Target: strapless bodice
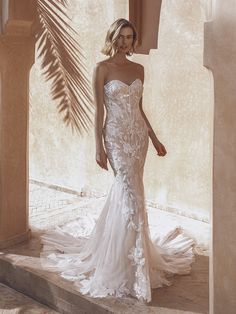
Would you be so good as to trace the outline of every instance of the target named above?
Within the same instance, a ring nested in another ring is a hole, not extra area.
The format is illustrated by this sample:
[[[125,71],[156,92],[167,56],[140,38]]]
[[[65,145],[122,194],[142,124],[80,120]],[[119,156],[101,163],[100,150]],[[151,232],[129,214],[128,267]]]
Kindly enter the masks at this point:
[[[143,86],[142,82],[139,78],[136,79],[129,85],[119,80],[112,80],[104,85],[104,102],[106,109],[106,118],[104,126],[104,129],[111,124],[114,126],[122,126],[127,130],[126,126],[134,126],[135,123],[137,127],[146,128],[145,122],[141,114],[139,103],[142,96],[143,90]]]
[[[125,105],[125,110],[131,109],[136,109],[135,104],[137,106],[142,95],[143,89],[143,85],[141,80],[140,79],[136,79],[129,85],[127,84],[122,81],[118,80],[112,80],[108,82],[108,83],[104,85],[104,99],[107,110],[115,102],[116,105],[121,105],[119,106]]]

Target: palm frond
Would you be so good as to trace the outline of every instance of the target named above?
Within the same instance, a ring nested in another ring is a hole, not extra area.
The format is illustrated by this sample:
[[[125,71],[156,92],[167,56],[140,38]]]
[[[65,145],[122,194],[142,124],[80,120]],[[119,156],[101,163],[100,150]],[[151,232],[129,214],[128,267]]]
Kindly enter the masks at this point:
[[[71,125],[73,131],[78,131],[81,135],[83,130],[88,131],[92,121],[91,116],[93,109],[91,91],[90,85],[87,76],[85,65],[85,59],[81,51],[81,47],[75,39],[77,33],[70,25],[69,17],[66,12],[67,0],[37,0],[37,9],[39,21],[39,27],[36,36],[38,47],[38,57],[42,58],[42,68],[46,79],[52,82],[51,90],[53,99],[58,101],[58,106],[59,112],[64,114],[63,120],[67,125]]]

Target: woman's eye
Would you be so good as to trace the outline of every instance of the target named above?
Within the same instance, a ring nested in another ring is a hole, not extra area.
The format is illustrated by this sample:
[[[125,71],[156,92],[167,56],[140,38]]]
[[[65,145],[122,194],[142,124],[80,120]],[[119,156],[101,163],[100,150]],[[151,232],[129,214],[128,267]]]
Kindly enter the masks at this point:
[[[134,37],[132,35],[124,36],[123,35],[119,35],[118,39],[119,37],[119,39],[123,38],[132,39]]]

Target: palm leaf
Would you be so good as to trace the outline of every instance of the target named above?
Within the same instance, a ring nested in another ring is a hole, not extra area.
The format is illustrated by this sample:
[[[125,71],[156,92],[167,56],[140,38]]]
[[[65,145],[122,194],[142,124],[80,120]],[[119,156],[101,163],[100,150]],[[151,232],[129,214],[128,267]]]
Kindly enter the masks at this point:
[[[38,57],[42,58],[42,65],[43,73],[46,79],[52,81],[51,91],[53,100],[58,100],[58,106],[59,112],[64,114],[63,122],[72,127],[72,131],[78,131],[81,135],[83,130],[88,131],[92,121],[91,117],[93,110],[91,90],[87,75],[86,69],[84,64],[85,59],[81,52],[81,47],[75,39],[77,32],[70,26],[70,22],[66,12],[67,0],[37,0],[38,24],[39,26],[36,34],[36,38],[38,46]]]

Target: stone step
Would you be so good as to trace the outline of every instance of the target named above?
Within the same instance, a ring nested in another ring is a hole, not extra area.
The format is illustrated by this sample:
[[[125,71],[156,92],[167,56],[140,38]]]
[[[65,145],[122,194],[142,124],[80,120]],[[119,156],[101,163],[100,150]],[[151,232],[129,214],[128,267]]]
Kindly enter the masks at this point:
[[[0,283],[0,313],[3,314],[15,314],[19,313],[36,314],[58,314],[59,312],[53,310],[46,306],[41,304],[21,293],[5,285]]]
[[[8,309],[12,309],[10,313],[45,314],[54,314],[58,313],[69,314],[106,314],[110,313],[123,314],[153,313],[164,314],[199,314],[201,313],[187,311],[177,310],[169,308],[157,307],[152,307],[142,304],[135,304],[137,301],[128,298],[124,298],[123,301],[113,298],[107,298],[107,302],[88,298],[80,295],[66,286],[40,275],[28,268],[17,265],[4,258],[0,258],[0,280],[6,284],[0,284],[0,308],[1,314],[9,313]],[[14,289],[9,287],[9,286],[14,287]]]
[[[0,253],[0,282],[18,291],[44,305],[60,313],[69,314],[92,314],[125,313],[130,314],[143,313],[152,314],[156,313],[163,314],[172,314],[208,313],[208,284],[207,280],[208,272],[207,266],[208,262],[208,256],[199,256],[191,275],[180,276],[176,276],[176,283],[172,286],[154,290],[152,303],[146,305],[133,298],[117,298],[111,297],[100,299],[90,298],[81,294],[76,290],[71,282],[60,277],[57,273],[42,270],[39,258],[40,246],[40,242],[38,237],[33,237],[29,242],[6,249]]]

